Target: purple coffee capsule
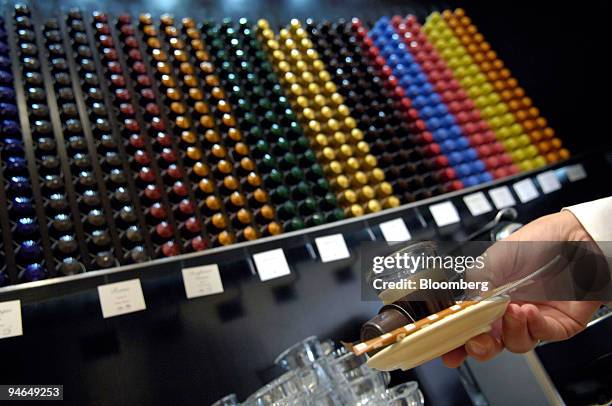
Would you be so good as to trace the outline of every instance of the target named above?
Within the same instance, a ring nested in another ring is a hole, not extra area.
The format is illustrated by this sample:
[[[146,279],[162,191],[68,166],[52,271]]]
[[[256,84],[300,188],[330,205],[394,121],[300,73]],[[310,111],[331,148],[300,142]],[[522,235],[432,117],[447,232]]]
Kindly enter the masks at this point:
[[[21,173],[26,171],[27,166],[27,162],[25,158],[17,156],[9,156],[5,161],[7,170],[14,173]]]
[[[0,115],[1,117],[12,118],[17,116],[18,112],[16,105],[11,103],[0,103]]]
[[[42,255],[42,251],[38,243],[32,240],[26,240],[21,243],[19,247],[19,251],[20,257],[26,260],[36,260]]]
[[[13,80],[13,77],[11,73],[3,70],[0,70],[0,83],[3,84],[11,84]]]
[[[15,136],[19,135],[20,131],[20,127],[19,127],[18,123],[12,120],[1,120],[0,123],[0,132],[4,134],[5,135],[11,136]]]
[[[22,218],[18,219],[16,227],[16,231],[22,236],[30,236],[36,233],[38,229],[38,225],[34,219],[26,217],[27,218]]]
[[[18,194],[25,194],[30,191],[30,185],[29,181],[26,177],[20,176],[13,176],[9,178],[9,188],[14,191]]]
[[[12,208],[15,213],[19,215],[25,215],[29,214],[33,211],[33,207],[31,199],[27,197],[21,196],[17,196],[12,199]]]
[[[11,64],[10,59],[4,56],[0,56],[0,67],[3,68],[10,68]]]
[[[6,138],[4,141],[4,151],[8,153],[10,155],[15,155],[22,154],[23,152],[23,143],[20,139],[10,138]]]
[[[9,102],[14,100],[15,98],[15,93],[13,89],[5,86],[0,86],[0,100],[3,101],[7,101]]]
[[[27,264],[21,277],[27,281],[35,281],[40,280],[45,278],[45,269],[39,264],[37,263]]]

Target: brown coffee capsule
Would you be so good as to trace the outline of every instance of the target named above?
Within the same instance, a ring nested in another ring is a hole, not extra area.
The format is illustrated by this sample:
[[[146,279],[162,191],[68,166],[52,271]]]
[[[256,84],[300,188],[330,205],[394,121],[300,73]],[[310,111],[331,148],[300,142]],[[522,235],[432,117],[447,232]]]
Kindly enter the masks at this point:
[[[197,138],[196,134],[192,131],[182,131],[181,134],[181,140],[189,144],[193,144],[196,143],[197,139]]]
[[[252,195],[255,201],[261,204],[266,203],[268,199],[268,195],[266,191],[260,188],[258,188],[254,190]]]
[[[257,174],[253,172],[252,172],[247,175],[247,183],[253,187],[258,187],[262,184],[262,180],[260,176]]]
[[[207,164],[200,162],[196,162],[193,166],[192,168],[195,174],[199,176],[200,177],[207,177],[210,172],[210,170]]]
[[[205,132],[204,137],[208,143],[217,143],[221,141],[221,138],[219,134],[215,130],[211,129],[210,129]]]
[[[227,189],[231,191],[233,191],[237,190],[239,186],[239,182],[238,181],[234,176],[228,175],[223,180],[223,186]]]
[[[366,341],[382,335],[383,334],[399,328],[415,321],[409,313],[403,308],[397,305],[391,304],[383,307],[376,316],[371,319],[362,326],[360,334],[361,341]]]
[[[237,220],[242,224],[248,224],[250,223],[252,219],[252,215],[250,211],[246,209],[243,208],[239,210],[238,211],[236,215]]]
[[[217,144],[216,144],[212,146],[211,151],[215,158],[221,159],[226,157],[227,153],[227,151],[225,147],[221,145]]]
[[[218,240],[221,245],[229,245],[235,242],[235,238],[234,235],[229,232],[225,230],[218,234]]]
[[[212,216],[212,223],[216,228],[221,229],[225,229],[227,226],[227,221],[225,216],[221,213],[217,213]]]
[[[195,147],[191,146],[187,148],[186,153],[187,157],[194,161],[198,161],[202,158],[202,154],[201,150],[197,147]]]
[[[249,148],[246,144],[242,142],[238,142],[234,147],[235,152],[242,156],[247,156],[249,153]]]
[[[255,165],[254,161],[247,157],[243,157],[240,161],[240,168],[245,171],[248,172],[255,170]]]
[[[230,128],[227,130],[227,134],[231,140],[235,141],[239,141],[242,139],[241,134],[239,130],[235,128]]]
[[[257,230],[253,227],[251,226],[247,226],[243,231],[243,235],[245,239],[245,240],[250,241],[254,240],[258,238],[258,234]]]
[[[211,195],[206,198],[205,203],[207,208],[212,211],[219,211],[221,208],[222,204],[219,198],[213,195]]]
[[[196,101],[196,103],[194,103],[194,111],[199,114],[206,114],[210,112],[209,106],[206,102],[200,101]]]
[[[246,204],[246,200],[244,196],[244,195],[237,191],[233,192],[230,196],[230,201],[233,206],[238,207],[242,207]]]
[[[201,191],[205,193],[213,193],[215,188],[213,183],[208,180],[207,178],[204,178],[199,181],[198,186]]]
[[[263,232],[271,235],[277,235],[281,234],[283,230],[281,225],[275,222],[271,222],[265,226],[264,227],[265,231]]]

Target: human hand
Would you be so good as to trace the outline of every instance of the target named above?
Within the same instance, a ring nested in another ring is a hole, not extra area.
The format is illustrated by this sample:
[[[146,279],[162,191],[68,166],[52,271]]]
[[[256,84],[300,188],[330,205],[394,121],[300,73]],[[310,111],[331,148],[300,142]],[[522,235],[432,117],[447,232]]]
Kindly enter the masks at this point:
[[[462,364],[468,355],[480,361],[485,361],[491,359],[505,348],[512,352],[523,353],[532,349],[540,341],[558,341],[567,339],[583,330],[593,314],[602,302],[584,301],[551,301],[531,302],[517,301],[509,304],[503,317],[494,324],[491,331],[472,338],[463,346],[453,350],[442,357],[445,364],[449,367],[455,368]],[[540,218],[526,225],[503,241],[592,241],[590,236],[570,211],[561,212]],[[518,261],[530,260],[522,257]],[[522,265],[514,268],[523,269]]]

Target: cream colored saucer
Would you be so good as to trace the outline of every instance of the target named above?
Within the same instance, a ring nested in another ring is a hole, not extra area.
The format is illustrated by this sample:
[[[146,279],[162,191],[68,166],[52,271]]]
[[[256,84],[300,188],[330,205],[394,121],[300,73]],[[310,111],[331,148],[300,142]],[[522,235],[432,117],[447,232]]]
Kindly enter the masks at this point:
[[[397,369],[408,370],[440,356],[464,344],[471,338],[491,330],[491,324],[503,315],[509,302],[509,297],[501,296],[482,301],[466,308],[437,322],[431,324],[378,352],[366,362],[369,367],[385,371],[391,371]]]

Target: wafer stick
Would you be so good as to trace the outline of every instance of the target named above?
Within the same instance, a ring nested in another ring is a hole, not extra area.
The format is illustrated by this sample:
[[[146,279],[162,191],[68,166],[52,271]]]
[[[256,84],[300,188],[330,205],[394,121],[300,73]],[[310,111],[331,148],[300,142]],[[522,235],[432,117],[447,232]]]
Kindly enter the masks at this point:
[[[463,301],[441,311],[422,319],[391,331],[380,336],[357,344],[347,343],[342,343],[347,350],[351,351],[358,356],[393,344],[431,324],[439,321],[479,302],[477,301]]]

